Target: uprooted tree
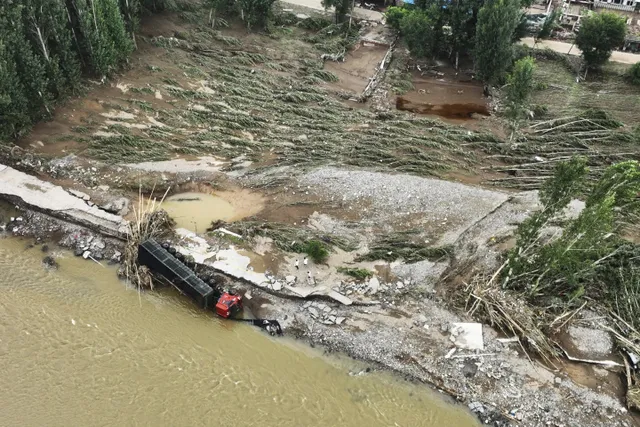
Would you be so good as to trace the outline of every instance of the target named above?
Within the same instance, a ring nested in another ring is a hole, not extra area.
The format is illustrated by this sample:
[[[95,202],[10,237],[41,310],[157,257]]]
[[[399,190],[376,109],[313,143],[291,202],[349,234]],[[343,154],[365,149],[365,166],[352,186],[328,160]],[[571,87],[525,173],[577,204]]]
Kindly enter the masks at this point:
[[[640,261],[627,258],[625,254],[640,252],[639,247],[623,239],[624,231],[636,226],[640,209],[640,163],[632,160],[609,166],[594,184],[587,180],[588,170],[585,159],[575,158],[557,166],[554,176],[546,182],[540,191],[540,198],[543,208],[521,224],[518,229],[516,246],[510,251],[501,278],[502,287],[516,291],[532,304],[550,310],[575,305],[585,295],[598,299],[632,323],[636,323],[640,312],[640,285],[637,281]],[[581,194],[587,194],[584,208],[574,219],[564,220],[561,215],[571,200]],[[561,230],[550,226],[563,222]]]

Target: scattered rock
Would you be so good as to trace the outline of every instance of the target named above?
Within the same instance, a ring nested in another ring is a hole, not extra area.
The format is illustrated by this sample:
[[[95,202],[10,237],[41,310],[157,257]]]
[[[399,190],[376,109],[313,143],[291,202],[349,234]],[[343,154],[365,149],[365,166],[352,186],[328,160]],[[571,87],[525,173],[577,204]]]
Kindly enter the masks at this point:
[[[55,259],[51,256],[47,256],[43,258],[43,264],[48,267],[51,268],[58,268],[58,264]]]
[[[84,251],[83,248],[82,248],[79,247],[74,250],[74,255],[77,256],[82,256]]]
[[[468,378],[474,377],[476,374],[478,370],[478,366],[476,364],[473,360],[467,360],[464,365],[462,371],[463,375]]]
[[[111,188],[107,185],[100,185],[96,188],[98,188],[98,190],[105,192],[106,192]]]
[[[309,307],[308,310],[311,316],[314,317],[318,317],[318,310],[314,307]]]
[[[277,281],[272,284],[272,289],[275,291],[280,291],[282,288],[282,284],[279,282]]]
[[[130,203],[128,198],[122,197],[123,198],[118,198],[111,201],[102,206],[101,205],[101,209],[111,213],[123,216],[127,215],[129,211],[129,205]]]
[[[296,277],[291,275],[285,277],[285,280],[287,284],[291,284],[295,282],[296,281]]]
[[[105,249],[106,245],[102,240],[95,240],[97,241],[93,242],[92,247],[98,249]]]
[[[310,301],[308,301],[303,304],[303,308],[309,308],[312,304],[312,302]]]
[[[43,246],[42,244],[41,251],[45,253],[49,251],[49,246],[46,244],[44,244]]]
[[[558,377],[555,377],[554,382],[556,385],[560,385],[562,382],[562,378]]]
[[[481,414],[485,412],[484,405],[483,407],[482,403],[475,401],[476,402],[471,402],[468,406],[471,411],[474,412],[479,413]]]
[[[335,323],[338,325],[340,325],[347,319],[344,317],[336,317]]]

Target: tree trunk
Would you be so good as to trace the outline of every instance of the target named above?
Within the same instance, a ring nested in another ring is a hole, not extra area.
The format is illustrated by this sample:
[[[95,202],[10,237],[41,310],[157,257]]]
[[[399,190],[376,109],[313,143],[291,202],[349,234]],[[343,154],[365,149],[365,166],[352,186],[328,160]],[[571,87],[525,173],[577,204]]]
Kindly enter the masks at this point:
[[[456,51],[455,62],[455,69],[458,70],[459,68],[459,53],[460,52]]]
[[[69,26],[78,50],[78,56],[84,67],[85,63],[83,57],[81,53],[82,51],[78,40],[76,34],[68,7],[68,4],[65,5],[65,10],[66,10],[69,22]]]
[[[96,32],[97,34],[98,32],[97,20],[96,16],[95,5],[94,0],[90,0],[91,2],[92,9],[93,13],[94,24]]]
[[[35,21],[35,19],[33,19],[33,23],[35,28],[36,33],[40,42],[42,52],[47,62],[50,62],[50,59],[46,44],[43,38],[42,32],[40,28],[41,27],[38,27]]]

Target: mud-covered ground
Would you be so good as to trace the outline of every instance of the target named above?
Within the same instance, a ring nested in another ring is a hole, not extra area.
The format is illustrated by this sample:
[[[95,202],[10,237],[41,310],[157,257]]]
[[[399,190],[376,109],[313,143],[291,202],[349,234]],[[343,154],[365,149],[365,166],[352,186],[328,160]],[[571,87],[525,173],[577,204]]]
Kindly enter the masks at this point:
[[[341,62],[321,62],[320,55],[335,48],[336,40],[291,23],[279,26],[271,35],[249,34],[236,25],[214,31],[201,23],[202,15],[160,15],[143,23],[131,69],[106,84],[90,81],[87,94],[57,109],[52,121],[40,124],[18,144],[35,155],[17,149],[5,158],[6,162],[58,185],[85,193],[91,203],[132,220],[147,201],[168,196],[167,209],[182,226],[206,238],[212,250],[232,247],[250,260],[249,266],[294,287],[318,286],[333,289],[355,302],[348,307],[323,297],[305,299],[231,280],[228,284],[254,297],[247,300],[255,315],[280,319],[287,333],[424,382],[458,398],[490,425],[557,426],[633,426],[621,400],[620,373],[572,363],[556,369],[528,359],[517,342],[498,342],[503,335],[483,325],[484,351],[457,349],[451,339],[452,322],[473,321],[461,310],[455,310],[442,280],[453,263],[473,262],[490,270],[498,265],[500,254],[511,245],[513,228],[538,206],[535,192],[517,192],[487,185],[489,180],[505,176],[489,169],[503,162],[488,154],[504,147],[497,118],[488,116],[492,100],[483,98],[478,84],[446,67],[404,68],[398,64],[405,54],[398,51],[386,79],[367,104],[354,103],[385,53],[384,43],[394,39],[378,25],[364,26],[361,37],[376,43],[356,43]],[[5,232],[34,238],[34,245],[55,242],[94,263],[119,262],[124,243],[38,213],[37,208],[4,204],[0,214]],[[331,250],[326,263],[303,265],[303,255],[294,251],[296,241],[312,238],[324,241]],[[217,219],[242,238],[228,238],[205,229]],[[367,269],[371,277],[359,281],[337,269]],[[472,105],[479,110],[451,118],[452,105]],[[409,101],[412,108],[396,111],[398,97]],[[493,144],[488,153],[480,148]]]

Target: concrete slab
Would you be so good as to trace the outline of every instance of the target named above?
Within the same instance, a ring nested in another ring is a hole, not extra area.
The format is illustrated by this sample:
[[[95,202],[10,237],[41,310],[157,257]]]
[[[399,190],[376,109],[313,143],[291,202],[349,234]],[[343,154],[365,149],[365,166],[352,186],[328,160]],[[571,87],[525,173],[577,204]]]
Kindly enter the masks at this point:
[[[30,208],[64,220],[94,229],[102,233],[121,238],[126,236],[128,229],[128,222],[121,217],[104,211],[95,206],[89,206],[84,200],[69,193],[63,188],[19,171],[5,165],[0,165],[0,197],[10,200],[16,203],[21,203]]]

